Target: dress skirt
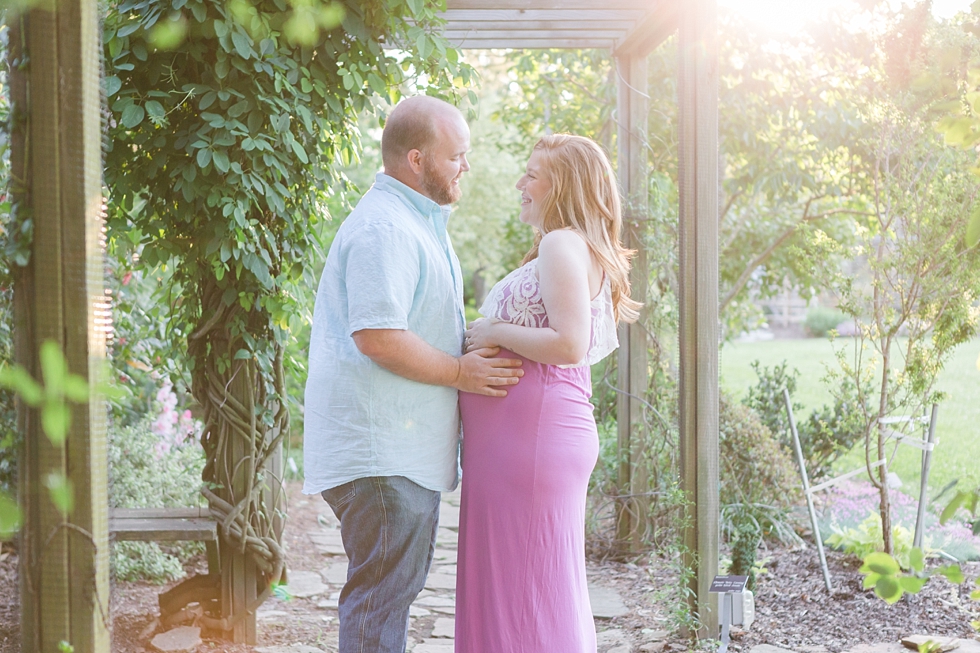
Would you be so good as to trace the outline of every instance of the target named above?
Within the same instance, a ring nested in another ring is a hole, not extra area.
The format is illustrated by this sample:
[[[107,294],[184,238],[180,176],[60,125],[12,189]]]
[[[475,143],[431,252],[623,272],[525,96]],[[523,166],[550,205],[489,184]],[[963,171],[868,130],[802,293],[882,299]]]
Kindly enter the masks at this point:
[[[501,398],[459,393],[463,431],[463,469],[457,574],[456,617],[456,653],[596,653],[596,636],[587,589],[584,537],[587,485],[598,456],[598,437],[592,409],[590,367],[564,369],[523,359],[524,377]],[[503,350],[499,355],[521,358]]]

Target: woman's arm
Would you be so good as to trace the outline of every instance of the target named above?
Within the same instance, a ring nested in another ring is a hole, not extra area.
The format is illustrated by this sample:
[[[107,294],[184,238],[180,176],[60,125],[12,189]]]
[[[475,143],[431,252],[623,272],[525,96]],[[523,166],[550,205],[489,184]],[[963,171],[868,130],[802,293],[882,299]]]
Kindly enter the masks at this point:
[[[545,235],[540,243],[537,267],[542,298],[548,316],[549,328],[526,327],[482,318],[472,323],[467,333],[467,351],[487,347],[498,346],[537,362],[556,365],[573,365],[582,361],[587,355],[590,342],[591,322],[589,271],[591,267],[591,256],[587,245],[581,237],[569,230],[558,230]]]

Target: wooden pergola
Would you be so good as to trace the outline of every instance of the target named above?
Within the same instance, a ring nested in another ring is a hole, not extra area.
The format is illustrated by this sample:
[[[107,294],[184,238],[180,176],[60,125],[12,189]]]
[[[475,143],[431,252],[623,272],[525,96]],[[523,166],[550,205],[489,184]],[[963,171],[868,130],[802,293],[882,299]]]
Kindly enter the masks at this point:
[[[445,35],[460,48],[608,48],[616,59],[618,84],[616,157],[627,208],[626,244],[638,249],[647,209],[647,55],[674,32],[678,32],[680,303],[680,412],[682,484],[691,506],[686,542],[696,609],[708,637],[718,636],[717,612],[708,589],[718,565],[718,502],[717,87],[715,0],[607,0],[599,10],[593,0],[448,0]],[[34,222],[31,264],[16,273],[17,359],[39,378],[38,347],[47,338],[61,344],[72,371],[97,382],[105,352],[106,309],[103,282],[103,225],[101,184],[98,2],[94,0],[36,0],[24,31],[11,30],[9,48],[16,71],[10,87],[14,105],[28,109],[16,118],[11,136],[13,189]],[[63,640],[80,653],[106,653],[109,649],[108,524],[104,403],[94,394],[86,404],[74,407],[68,445],[49,442],[41,433],[36,413],[23,413],[20,426],[26,441],[20,479],[25,508],[21,540],[22,651],[55,652]],[[638,324],[622,328],[619,364],[619,444],[625,455],[620,480],[625,488],[632,485],[630,457],[639,454],[633,432],[642,427],[642,405],[648,382],[645,333]],[[58,473],[75,485],[75,508],[64,520],[49,498],[46,485]],[[648,270],[642,255],[636,261],[632,279],[636,296],[646,296]],[[637,537],[632,505],[621,511],[619,530],[624,540]]]
[[[717,65],[715,0],[523,0],[448,0],[443,33],[454,46],[463,49],[609,48],[616,63],[618,92],[616,157],[626,208],[625,245],[638,251],[631,280],[635,297],[646,297],[649,273],[641,238],[647,213],[649,95],[647,55],[673,34],[678,33],[679,195],[680,416],[681,482],[690,506],[685,542],[688,563],[693,569],[694,608],[704,625],[702,636],[718,637],[717,605],[708,589],[718,567],[719,517],[718,433],[718,196]],[[631,460],[639,460],[641,440],[632,435],[643,427],[643,401],[648,385],[647,339],[641,324],[621,327],[619,358],[618,441],[620,453],[619,486],[631,497],[619,503],[617,528],[620,541],[636,544],[641,535],[636,518],[647,509],[642,495],[646,479],[636,478]]]

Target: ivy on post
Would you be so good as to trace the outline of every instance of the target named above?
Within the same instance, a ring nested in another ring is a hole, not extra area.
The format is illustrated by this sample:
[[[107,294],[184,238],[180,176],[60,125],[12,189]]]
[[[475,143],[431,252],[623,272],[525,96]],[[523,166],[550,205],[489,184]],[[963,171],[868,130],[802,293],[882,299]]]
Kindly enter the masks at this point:
[[[19,468],[19,488],[23,525],[20,536],[21,637],[23,651],[51,651],[68,648],[80,652],[109,651],[107,495],[104,400],[84,386],[96,380],[105,351],[99,91],[99,45],[98,8],[96,0],[42,0],[26,11],[7,13],[13,112],[8,128],[11,138],[12,237],[7,245],[15,286],[16,356],[23,380],[44,377],[44,407],[35,411],[29,392],[18,405],[18,423],[25,440]],[[80,402],[70,411],[63,402],[65,395]],[[68,376],[68,368],[82,377]]]
[[[193,394],[204,410],[202,442],[207,456],[202,489],[220,526],[224,615],[207,623],[236,641],[255,642],[255,609],[283,575],[280,446],[289,429],[282,358],[292,316],[299,312],[290,289],[297,285],[316,286],[313,267],[322,254],[317,235],[330,187],[342,179],[332,166],[354,162],[358,151],[357,117],[374,105],[396,101],[406,80],[429,92],[469,83],[470,71],[443,39],[434,36],[436,3],[419,0],[407,3],[262,0],[125,0],[114,5],[105,22],[106,90],[112,115],[106,177],[110,192],[110,235],[116,247],[131,248],[143,267],[172,266],[172,303],[159,311],[168,318],[175,351],[185,347]]]

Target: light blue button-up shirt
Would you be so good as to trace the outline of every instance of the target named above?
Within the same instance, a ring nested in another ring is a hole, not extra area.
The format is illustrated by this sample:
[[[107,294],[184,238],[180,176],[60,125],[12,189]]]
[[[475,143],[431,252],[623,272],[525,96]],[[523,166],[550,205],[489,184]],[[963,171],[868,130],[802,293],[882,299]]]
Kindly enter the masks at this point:
[[[459,418],[457,391],[452,388],[425,384],[405,379],[378,366],[356,348],[351,334],[362,329],[408,329],[436,348],[459,357],[465,328],[461,271],[446,229],[450,211],[382,172],[339,229],[327,258],[317,292],[310,345],[308,378],[305,395],[304,446],[305,493],[314,494],[361,477],[400,475],[434,491],[452,491],[458,482]]]

